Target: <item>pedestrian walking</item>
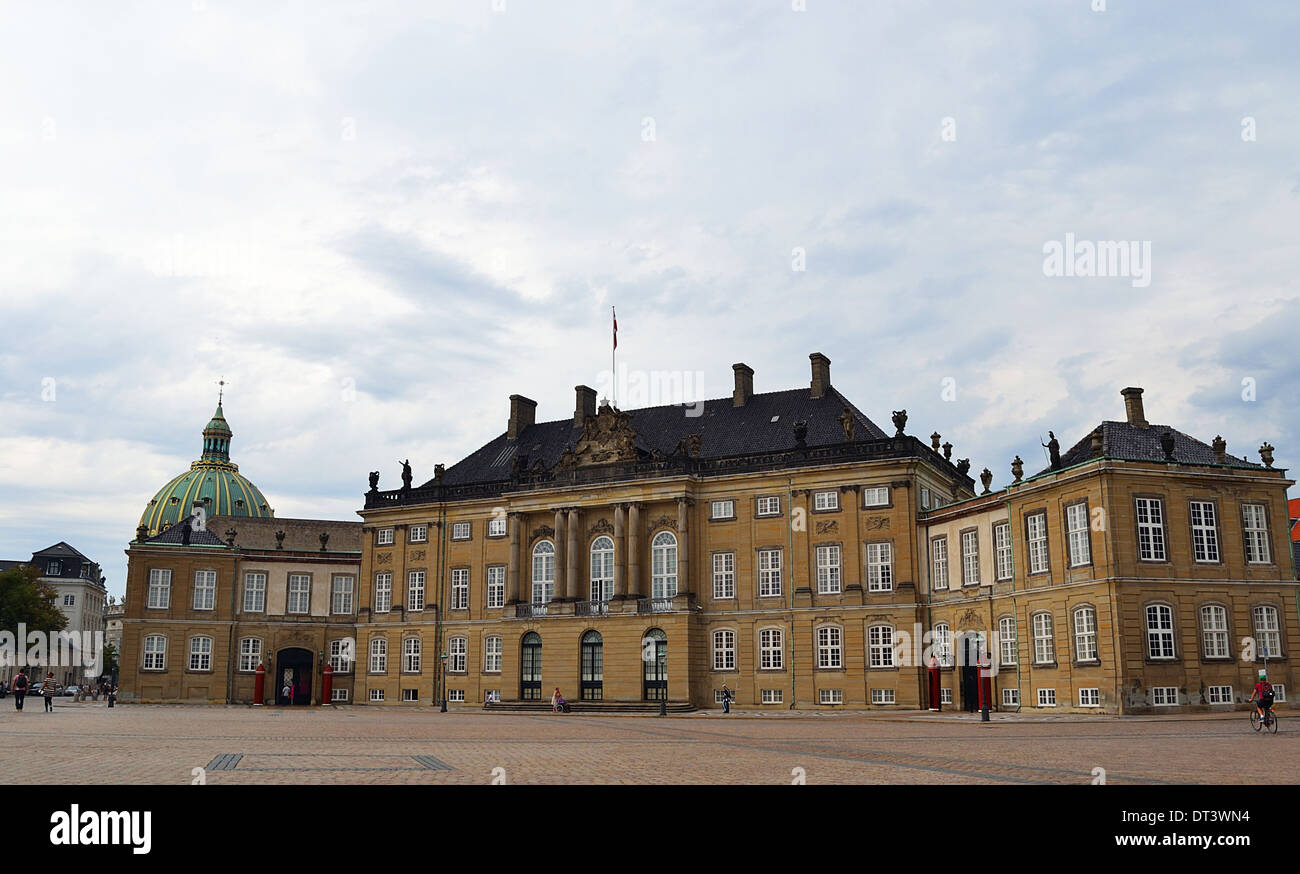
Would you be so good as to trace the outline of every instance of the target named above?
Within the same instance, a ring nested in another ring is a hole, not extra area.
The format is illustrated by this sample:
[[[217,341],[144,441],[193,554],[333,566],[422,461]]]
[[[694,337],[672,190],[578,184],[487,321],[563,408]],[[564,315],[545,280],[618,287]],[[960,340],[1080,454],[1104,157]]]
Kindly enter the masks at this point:
[[[292,686],[287,682],[282,689],[282,694],[286,705],[290,705],[292,702]]]
[[[57,685],[52,672],[48,672],[39,689],[41,695],[43,696],[45,705],[45,712],[52,712],[53,708],[53,699],[57,692]]]
[[[724,682],[722,689],[724,714],[729,714],[730,712],[731,701],[734,695]]]
[[[17,711],[22,711],[25,698],[28,690],[29,682],[28,678],[24,670],[20,669],[18,673],[14,678],[12,686],[15,700],[15,706]]]
[[[106,694],[108,701],[108,707],[110,708],[114,707],[116,695],[116,687],[109,684],[106,688],[105,694]]]

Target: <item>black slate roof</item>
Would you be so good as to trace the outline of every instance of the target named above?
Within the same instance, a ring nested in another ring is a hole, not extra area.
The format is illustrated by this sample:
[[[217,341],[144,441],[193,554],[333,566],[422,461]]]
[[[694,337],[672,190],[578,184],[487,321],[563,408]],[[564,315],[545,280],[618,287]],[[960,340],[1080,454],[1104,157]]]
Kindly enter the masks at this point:
[[[12,569],[16,567],[20,567],[28,564],[27,562],[18,560],[0,560],[0,572],[4,572]]]
[[[167,528],[155,535],[146,539],[147,544],[166,544],[183,545],[183,530],[190,522],[191,516]],[[225,542],[215,535],[213,531],[205,526],[204,530],[190,531],[190,545],[204,545],[227,546]]]
[[[844,444],[844,430],[839,418],[846,406],[856,421],[855,440],[888,439],[888,435],[831,386],[821,398],[812,398],[809,387],[752,395],[742,407],[735,407],[731,396],[704,401],[702,415],[688,416],[691,406],[669,405],[626,411],[636,436],[636,448],[646,456],[655,451],[666,457],[671,456],[683,438],[698,433],[702,439],[699,459],[711,459],[790,450],[797,448],[792,425],[801,419],[807,423],[806,445],[810,448]],[[547,470],[555,465],[565,450],[575,444],[584,430],[568,419],[530,425],[512,442],[506,432],[444,471],[443,485],[453,486],[509,479],[515,455],[526,455],[529,469],[539,460]]]
[[[37,552],[33,554],[33,558],[48,558],[71,557],[89,561],[86,556],[65,542],[61,541],[60,542]]]
[[[1109,458],[1139,461],[1164,461],[1166,457],[1160,442],[1162,436],[1167,430],[1174,435],[1173,460],[1181,463],[1214,465],[1218,463],[1216,454],[1211,446],[1167,425],[1150,424],[1148,428],[1139,428],[1126,422],[1104,421],[1098,426],[1102,432],[1102,454]],[[1094,457],[1091,448],[1091,431],[1061,456],[1061,464],[1063,468],[1082,463]],[[1232,466],[1262,469],[1263,465],[1250,462],[1229,454],[1225,458],[1225,463]],[[1039,472],[1036,476],[1051,472],[1050,467]]]

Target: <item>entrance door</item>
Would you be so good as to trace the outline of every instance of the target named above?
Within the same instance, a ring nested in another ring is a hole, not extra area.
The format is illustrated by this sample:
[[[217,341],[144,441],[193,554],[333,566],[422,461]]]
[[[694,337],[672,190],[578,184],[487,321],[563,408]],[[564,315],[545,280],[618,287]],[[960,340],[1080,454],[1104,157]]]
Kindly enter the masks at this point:
[[[311,651],[301,648],[289,648],[280,651],[277,655],[276,664],[276,685],[275,692],[277,704],[310,705],[312,688],[314,657]],[[287,685],[291,691],[287,696],[284,690]]]
[[[642,643],[642,654],[644,671],[643,694],[644,700],[651,701],[663,700],[666,696],[667,684],[666,668],[667,652],[667,636],[661,629],[652,629],[646,633]]]
[[[968,712],[976,712],[979,708],[978,675],[980,660],[983,654],[979,638],[974,634],[967,634],[962,637],[963,657],[961,672],[962,705],[964,710]]]
[[[521,666],[520,699],[524,701],[542,701],[541,686],[542,648],[542,639],[536,632],[530,632],[523,638],[521,650]]]
[[[580,699],[586,701],[598,701],[603,699],[603,639],[597,631],[589,631],[583,637],[581,643],[581,662]]]

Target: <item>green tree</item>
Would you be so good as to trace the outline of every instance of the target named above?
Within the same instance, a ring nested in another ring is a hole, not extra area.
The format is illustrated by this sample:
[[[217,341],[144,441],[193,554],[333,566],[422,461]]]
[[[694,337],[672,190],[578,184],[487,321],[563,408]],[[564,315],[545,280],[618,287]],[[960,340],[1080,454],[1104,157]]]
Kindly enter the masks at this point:
[[[39,581],[39,570],[30,566],[12,568],[0,574],[0,631],[8,631],[16,635],[20,624],[25,623],[27,631],[56,632],[65,629],[68,619],[55,604],[56,592],[54,587]]]

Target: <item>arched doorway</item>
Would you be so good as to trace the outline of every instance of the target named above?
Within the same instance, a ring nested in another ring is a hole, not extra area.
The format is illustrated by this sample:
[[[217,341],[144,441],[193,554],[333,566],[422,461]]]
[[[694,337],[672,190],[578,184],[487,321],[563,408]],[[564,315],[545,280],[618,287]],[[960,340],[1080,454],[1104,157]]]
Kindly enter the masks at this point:
[[[535,632],[529,632],[524,636],[521,646],[521,660],[520,699],[526,701],[542,701],[541,682],[542,656],[542,638]]]
[[[649,701],[665,700],[667,691],[667,676],[666,672],[667,652],[667,635],[660,629],[656,628],[648,631],[644,636],[642,642],[643,678],[643,699]]]
[[[275,690],[276,704],[310,705],[312,698],[312,686],[314,659],[312,651],[301,648],[288,648],[278,651],[276,659]],[[284,690],[287,685],[290,689],[290,695],[286,697]]]
[[[586,701],[600,701],[603,696],[603,639],[599,633],[593,630],[583,635],[581,643],[581,662],[580,699]]]

